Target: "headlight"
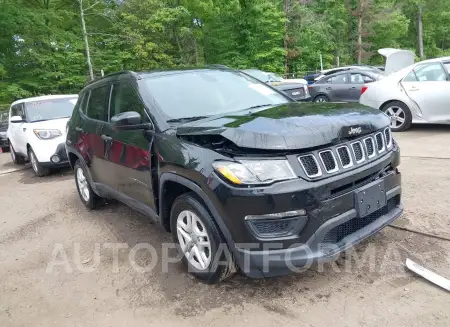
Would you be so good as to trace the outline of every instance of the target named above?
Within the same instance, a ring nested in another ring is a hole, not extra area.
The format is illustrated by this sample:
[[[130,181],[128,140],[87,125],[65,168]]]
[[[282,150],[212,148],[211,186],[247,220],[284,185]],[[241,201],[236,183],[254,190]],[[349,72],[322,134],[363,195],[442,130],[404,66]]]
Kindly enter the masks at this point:
[[[218,172],[225,178],[234,184],[245,185],[265,184],[277,181],[292,179],[297,177],[293,171],[287,160],[263,160],[242,160],[237,162],[219,161],[213,164],[214,169]]]
[[[60,130],[59,130],[35,129],[33,131],[38,138],[43,140],[47,140],[52,139],[58,137],[62,135]]]

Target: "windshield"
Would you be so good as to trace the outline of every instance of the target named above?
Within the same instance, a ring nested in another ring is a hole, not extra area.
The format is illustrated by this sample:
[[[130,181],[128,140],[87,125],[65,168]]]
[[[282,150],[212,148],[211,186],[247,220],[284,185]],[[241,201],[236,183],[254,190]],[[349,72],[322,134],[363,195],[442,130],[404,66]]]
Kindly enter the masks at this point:
[[[279,105],[290,101],[285,97],[271,88],[241,73],[234,71],[208,70],[197,70],[165,75],[147,79],[144,81],[150,93],[167,117],[166,120],[171,120],[183,118],[209,116],[219,114],[224,114],[259,106]]]
[[[267,73],[260,70],[252,69],[248,69],[250,70],[243,70],[243,72],[257,79],[266,83],[272,80],[272,76],[271,76]]]
[[[40,121],[45,120],[49,120],[61,118],[70,117],[72,114],[73,109],[77,101],[77,97],[70,97],[66,98],[62,98],[43,100],[39,100],[30,102],[26,102],[25,105],[27,116],[30,122]]]

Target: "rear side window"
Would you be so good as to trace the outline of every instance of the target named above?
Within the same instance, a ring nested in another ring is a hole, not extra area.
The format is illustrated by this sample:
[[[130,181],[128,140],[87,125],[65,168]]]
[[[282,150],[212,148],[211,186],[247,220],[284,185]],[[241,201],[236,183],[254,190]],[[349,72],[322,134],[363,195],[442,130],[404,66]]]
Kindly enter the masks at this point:
[[[138,112],[141,116],[144,121],[147,117],[145,111],[144,106],[135,90],[128,84],[123,83],[119,84],[114,84],[112,93],[111,102],[111,109],[110,116],[112,117],[118,114],[129,111],[133,111]]]
[[[101,87],[91,90],[86,114],[89,118],[102,121],[108,121],[108,107],[109,101],[110,85],[106,85]]]
[[[447,79],[447,75],[442,66],[440,63],[436,62],[436,63],[425,64],[415,69],[414,70],[416,77],[419,82],[444,81]]]
[[[347,74],[342,74],[340,75],[334,76],[329,78],[328,81],[328,83],[335,84],[343,84],[347,83]]]

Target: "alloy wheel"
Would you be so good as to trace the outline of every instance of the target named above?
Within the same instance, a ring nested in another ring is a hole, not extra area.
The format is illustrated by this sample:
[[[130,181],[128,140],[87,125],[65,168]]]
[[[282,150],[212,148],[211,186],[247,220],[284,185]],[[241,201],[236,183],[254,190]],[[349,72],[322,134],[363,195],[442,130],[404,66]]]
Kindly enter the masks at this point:
[[[324,97],[320,97],[316,99],[315,102],[321,102],[319,103],[327,102],[327,101]]]
[[[189,210],[184,210],[177,216],[177,233],[178,239],[181,249],[189,263],[198,270],[207,270],[210,265],[212,256],[210,238],[204,224],[198,216],[193,212]]]
[[[88,202],[90,198],[90,193],[89,189],[88,182],[84,174],[84,172],[82,168],[78,168],[76,173],[77,179],[76,177],[79,190],[79,192],[81,196],[85,202]]]
[[[392,106],[385,110],[385,113],[389,116],[391,120],[390,124],[391,128],[398,129],[404,124],[406,120],[406,116],[405,111],[401,108],[397,106]]]

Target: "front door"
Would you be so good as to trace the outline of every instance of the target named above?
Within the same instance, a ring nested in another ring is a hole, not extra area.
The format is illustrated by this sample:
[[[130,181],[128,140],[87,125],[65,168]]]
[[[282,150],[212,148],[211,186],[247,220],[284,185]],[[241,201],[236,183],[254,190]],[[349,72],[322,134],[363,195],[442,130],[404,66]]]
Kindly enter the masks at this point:
[[[435,123],[444,122],[450,122],[450,83],[448,74],[443,65],[439,62],[433,62],[418,66],[414,69],[403,79],[402,84],[407,94],[419,107],[426,121]]]
[[[152,186],[150,155],[150,146],[152,136],[142,130],[124,131],[115,131],[109,123],[105,128],[104,132],[112,137],[112,141],[111,146],[107,149],[105,158],[114,169],[114,188],[121,193],[132,199],[148,206],[153,209],[155,208]],[[113,85],[111,96],[110,109],[110,117],[129,111],[135,111],[141,114],[143,122],[150,122],[143,103],[134,88],[129,84],[125,82],[121,82]]]
[[[108,185],[111,173],[106,165],[105,158],[105,152],[108,145],[108,141],[105,137],[105,130],[108,119],[108,111],[110,90],[111,86],[110,83],[91,90],[90,93],[85,114],[81,117],[83,129],[81,132],[83,136],[85,145],[85,151],[88,158],[88,162],[94,182],[106,185]]]

